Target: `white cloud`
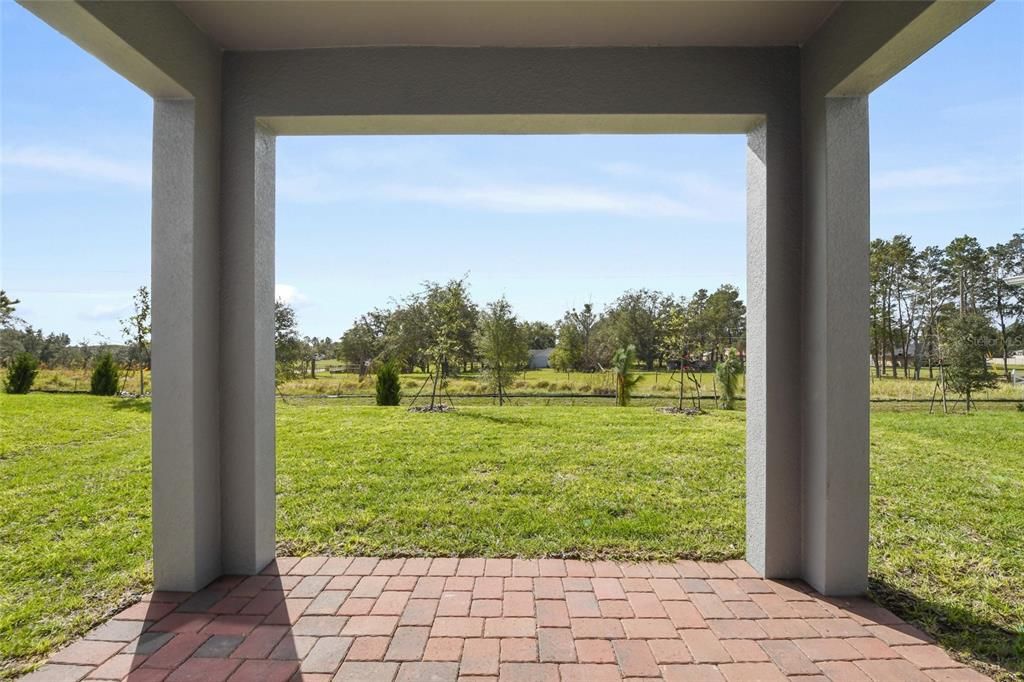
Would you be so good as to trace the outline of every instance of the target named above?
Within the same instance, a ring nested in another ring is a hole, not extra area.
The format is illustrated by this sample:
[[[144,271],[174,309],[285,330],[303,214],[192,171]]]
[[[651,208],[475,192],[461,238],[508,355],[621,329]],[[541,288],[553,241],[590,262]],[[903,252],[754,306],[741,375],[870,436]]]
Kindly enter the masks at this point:
[[[130,306],[124,305],[97,304],[89,311],[80,313],[79,317],[84,320],[91,321],[115,321],[127,316],[130,310]]]
[[[997,185],[1018,182],[1024,169],[1020,167],[1007,167],[975,162],[956,165],[935,165],[910,168],[882,170],[871,175],[871,189],[880,191],[893,190],[956,188],[983,185]]]
[[[275,286],[275,299],[290,305],[295,305],[304,303],[309,299],[304,295],[295,286],[278,282]]]
[[[696,177],[677,181],[677,187],[659,191],[639,191],[624,189],[610,189],[602,185],[484,181],[443,184],[424,184],[416,182],[392,182],[355,184],[340,176],[317,172],[279,177],[277,185],[278,193],[283,200],[309,204],[332,203],[356,200],[402,201],[506,213],[588,213],[686,219],[727,220],[743,215],[745,196]]]
[[[601,213],[620,215],[691,218],[708,217],[703,210],[672,197],[650,192],[615,191],[580,185],[516,184],[480,184],[459,186],[390,185],[380,188],[384,195],[400,200],[462,207],[508,213]]]
[[[150,168],[148,164],[104,156],[80,149],[39,146],[25,146],[4,149],[0,156],[3,166],[22,169],[40,171],[88,181],[97,181],[144,189],[150,186]]]

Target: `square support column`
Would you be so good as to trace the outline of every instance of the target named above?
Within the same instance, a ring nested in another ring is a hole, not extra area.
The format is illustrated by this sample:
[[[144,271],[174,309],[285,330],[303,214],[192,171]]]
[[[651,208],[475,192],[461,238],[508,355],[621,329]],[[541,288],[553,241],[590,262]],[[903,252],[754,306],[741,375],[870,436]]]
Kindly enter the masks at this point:
[[[217,373],[219,358],[219,107],[212,101],[205,105],[193,99],[158,100],[154,102],[152,240],[152,361],[153,383],[152,420],[154,573],[157,590],[198,590],[221,573],[220,427]]]
[[[868,104],[866,97],[808,97],[804,104],[805,199],[804,234],[804,421],[802,481],[803,493],[803,577],[821,593],[838,595],[863,593],[867,587],[869,485],[869,262],[870,216]]]
[[[220,476],[222,496],[222,558],[224,572],[232,574],[256,574],[275,557],[275,408],[274,285],[275,136],[257,123],[252,116],[234,112],[225,104],[222,187],[222,266],[221,403],[222,427]]]
[[[747,496],[747,560],[766,578],[798,578],[801,570],[801,441],[800,342],[802,243],[801,214],[801,170],[799,116],[794,105],[792,114],[762,123],[748,132],[747,171],[747,342],[746,401],[747,421],[746,474]]]

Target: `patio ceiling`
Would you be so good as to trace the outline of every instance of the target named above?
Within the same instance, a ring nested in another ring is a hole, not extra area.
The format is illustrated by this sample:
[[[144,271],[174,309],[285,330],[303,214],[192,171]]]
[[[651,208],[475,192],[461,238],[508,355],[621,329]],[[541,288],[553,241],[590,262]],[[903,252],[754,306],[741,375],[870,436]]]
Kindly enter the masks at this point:
[[[835,9],[839,2],[644,0],[340,0],[336,2],[263,0],[179,2],[178,7],[204,32],[226,50],[266,50],[366,46],[551,47],[568,46],[726,46],[755,47],[802,45]]]

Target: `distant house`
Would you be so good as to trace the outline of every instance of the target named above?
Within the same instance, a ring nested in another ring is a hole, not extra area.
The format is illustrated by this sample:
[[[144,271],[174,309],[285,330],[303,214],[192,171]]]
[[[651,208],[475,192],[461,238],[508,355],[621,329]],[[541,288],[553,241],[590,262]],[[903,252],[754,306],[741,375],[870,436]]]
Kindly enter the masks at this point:
[[[554,350],[553,346],[552,348],[536,349],[530,349],[528,367],[530,369],[540,369],[550,367],[549,360],[551,354]]]
[[[1015,276],[1007,277],[1006,282],[1012,286],[1019,286],[1024,287],[1024,275],[1019,275]]]

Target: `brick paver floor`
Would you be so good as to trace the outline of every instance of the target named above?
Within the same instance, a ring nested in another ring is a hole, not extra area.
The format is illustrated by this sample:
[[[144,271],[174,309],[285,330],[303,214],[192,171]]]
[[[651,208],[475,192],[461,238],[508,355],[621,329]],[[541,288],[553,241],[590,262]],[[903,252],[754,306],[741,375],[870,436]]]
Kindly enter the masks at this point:
[[[256,681],[334,680],[411,682],[473,680],[590,682],[636,679],[691,680],[860,680],[873,681],[983,680],[987,678],[949,658],[922,633],[868,600],[823,598],[801,583],[762,580],[745,562],[652,564],[510,559],[399,559],[306,557],[278,559],[257,577],[222,577],[198,593],[153,593],[58,653],[27,679],[35,680]]]

